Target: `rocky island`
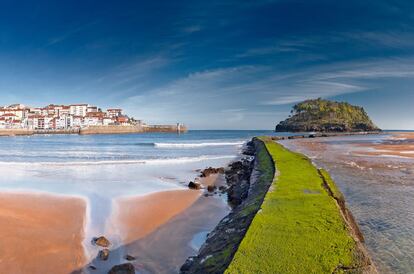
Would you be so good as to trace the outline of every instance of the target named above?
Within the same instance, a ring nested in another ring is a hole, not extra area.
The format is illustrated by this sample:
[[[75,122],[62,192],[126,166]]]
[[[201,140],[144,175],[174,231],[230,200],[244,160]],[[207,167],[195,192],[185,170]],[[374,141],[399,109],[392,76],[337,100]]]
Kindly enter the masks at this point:
[[[362,107],[352,105],[346,102],[339,102],[326,100],[319,98],[317,99],[304,101],[293,106],[290,117],[285,120],[280,122],[275,128],[276,132],[308,132],[312,131],[317,132],[362,132],[381,131],[371,120],[365,111]]]

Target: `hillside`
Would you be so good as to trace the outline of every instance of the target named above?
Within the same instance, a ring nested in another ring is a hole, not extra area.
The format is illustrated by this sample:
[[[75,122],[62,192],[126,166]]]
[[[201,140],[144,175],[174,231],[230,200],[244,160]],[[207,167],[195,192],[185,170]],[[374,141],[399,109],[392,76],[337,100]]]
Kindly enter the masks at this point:
[[[320,132],[350,132],[373,131],[378,131],[380,130],[371,120],[363,108],[358,106],[355,106],[345,102],[338,102],[320,99],[309,100],[296,104],[291,111],[292,115],[287,119],[279,123],[276,127],[276,132],[307,132],[311,131]]]

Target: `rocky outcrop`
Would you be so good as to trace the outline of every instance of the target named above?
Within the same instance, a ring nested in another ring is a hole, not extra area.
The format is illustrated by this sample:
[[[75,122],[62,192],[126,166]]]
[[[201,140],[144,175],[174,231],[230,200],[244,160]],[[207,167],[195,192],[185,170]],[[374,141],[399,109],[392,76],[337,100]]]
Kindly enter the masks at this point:
[[[297,104],[293,107],[292,116],[285,120],[280,122],[276,127],[276,132],[358,132],[381,131],[371,120],[363,108],[358,106],[354,106],[344,102],[337,102],[320,99],[308,100]]]
[[[188,258],[184,265],[180,268],[180,273],[184,274],[197,273],[223,273],[231,261],[250,224],[261,205],[265,195],[272,182],[274,173],[274,166],[271,158],[262,142],[258,140],[254,140],[253,142],[249,142],[244,150],[246,156],[241,160],[231,164],[225,173],[228,188],[223,190],[227,191],[229,203],[233,208],[229,215],[224,218],[208,236],[206,241],[201,248],[198,255],[193,257]],[[269,163],[266,167],[271,172],[264,172],[263,167],[265,163]]]
[[[192,189],[197,190],[201,189],[201,184],[197,182],[190,181],[188,185],[189,188]]]
[[[253,158],[247,157],[239,161],[230,164],[229,169],[225,171],[226,180],[228,187],[227,191],[228,197],[228,202],[233,208],[241,204],[243,200],[247,198],[250,186],[250,177],[252,172],[253,166]]]
[[[222,174],[224,173],[224,169],[223,167],[217,168],[209,167],[207,168],[202,171],[201,172],[200,177],[207,177],[213,174],[217,174],[218,173]]]
[[[111,270],[107,273],[110,274],[135,274],[135,267],[130,263],[124,263],[126,264],[117,265],[111,268]]]

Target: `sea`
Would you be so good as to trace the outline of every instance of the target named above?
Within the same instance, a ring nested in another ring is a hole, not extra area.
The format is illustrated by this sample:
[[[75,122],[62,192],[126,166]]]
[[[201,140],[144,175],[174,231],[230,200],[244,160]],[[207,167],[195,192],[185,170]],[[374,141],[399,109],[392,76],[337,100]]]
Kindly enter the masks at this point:
[[[274,133],[273,131],[235,130],[191,130],[185,134],[158,133],[115,135],[42,135],[7,137],[0,138],[0,175],[0,192],[36,192],[84,197],[88,203],[88,221],[86,231],[86,238],[104,234],[106,230],[108,218],[111,214],[113,200],[120,197],[139,196],[166,190],[185,189],[189,181],[194,180],[202,168],[225,166],[240,157],[242,146],[254,136],[270,135],[285,136],[290,133]],[[414,184],[414,174],[405,172],[404,183],[399,182],[394,169],[381,176],[362,176],[363,171],[354,166],[355,170],[351,168],[349,163],[341,162],[332,155],[339,152],[332,150],[330,160],[325,161],[306,149],[300,150],[314,159],[315,164],[327,167],[338,183],[367,240],[367,248],[380,268],[381,273],[414,273],[414,244]],[[357,142],[382,142],[389,134],[382,135],[362,136],[357,137]],[[353,145],[345,136],[334,140],[343,153],[343,149]],[[290,146],[296,150],[301,146]],[[389,157],[382,161],[390,161]]]

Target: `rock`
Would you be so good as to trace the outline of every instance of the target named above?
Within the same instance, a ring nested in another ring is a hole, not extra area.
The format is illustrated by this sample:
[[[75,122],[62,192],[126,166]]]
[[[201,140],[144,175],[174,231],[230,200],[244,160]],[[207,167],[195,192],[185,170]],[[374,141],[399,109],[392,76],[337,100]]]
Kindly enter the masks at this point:
[[[104,249],[99,251],[98,257],[102,260],[104,261],[108,260],[109,256],[109,249],[105,249],[107,248]]]
[[[127,261],[132,261],[136,259],[135,257],[130,255],[126,255],[125,258]]]
[[[345,102],[338,102],[319,99],[313,100],[307,100],[297,104],[293,107],[291,116],[277,125],[275,129],[278,132],[356,132],[381,131],[371,120],[368,115],[362,107],[351,105]]]
[[[135,267],[130,263],[124,263],[126,264],[117,265],[111,268],[111,270],[107,273],[110,274],[135,274]]]
[[[108,239],[107,240],[104,236],[100,236],[100,237],[95,238],[92,240],[93,244],[103,247],[109,247],[110,243]]]
[[[211,185],[207,186],[208,193],[209,192],[214,192],[216,188],[216,186],[214,185]]]
[[[197,189],[195,190],[201,189],[201,184],[200,184],[196,182],[190,181],[188,185],[189,188],[192,189]]]
[[[215,174],[219,173],[222,174],[224,173],[224,169],[223,167],[217,168],[209,167],[205,169],[201,172],[200,178],[201,177],[207,177],[211,175],[211,174]]]

